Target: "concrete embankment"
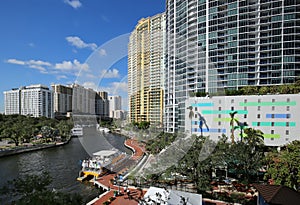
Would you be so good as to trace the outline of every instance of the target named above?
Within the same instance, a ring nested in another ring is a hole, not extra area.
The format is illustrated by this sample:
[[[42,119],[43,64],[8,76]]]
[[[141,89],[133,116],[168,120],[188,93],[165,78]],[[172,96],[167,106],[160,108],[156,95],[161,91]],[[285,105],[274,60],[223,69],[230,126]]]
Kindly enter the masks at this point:
[[[27,146],[22,146],[9,149],[4,149],[0,151],[0,157],[4,157],[19,154],[29,152],[36,151],[44,149],[56,147],[61,146],[66,144],[71,140],[69,139],[68,141],[60,143],[46,144],[33,145]]]

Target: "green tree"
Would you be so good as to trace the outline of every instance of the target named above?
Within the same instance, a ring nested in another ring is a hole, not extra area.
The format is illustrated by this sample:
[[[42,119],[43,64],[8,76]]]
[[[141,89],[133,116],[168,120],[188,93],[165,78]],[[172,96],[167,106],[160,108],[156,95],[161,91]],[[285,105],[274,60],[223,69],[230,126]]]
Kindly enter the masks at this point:
[[[259,94],[262,95],[267,95],[265,94],[269,93],[269,87],[265,86],[263,86],[259,88]]]
[[[59,133],[63,140],[64,139],[65,139],[69,137],[70,136],[70,132],[73,126],[72,122],[71,122],[68,120],[61,120],[56,126],[56,127],[59,131]]]
[[[16,115],[1,115],[0,122],[0,139],[9,139],[14,142],[16,146],[24,142],[30,142],[33,137],[40,133],[44,134],[48,139],[54,140],[54,138],[60,135],[68,135],[73,126],[72,121],[63,121],[65,120],[59,121],[43,117],[35,118],[30,116]]]
[[[48,126],[43,126],[40,131],[40,132],[45,140],[48,141],[50,138],[52,141],[54,133],[54,132],[53,128],[52,128]]]
[[[269,88],[269,92],[272,94],[277,94],[279,91],[278,86],[270,86]]]
[[[78,205],[83,203],[82,197],[77,194],[68,194],[50,190],[49,186],[53,180],[47,172],[43,172],[42,174],[38,175],[27,175],[23,177],[20,177],[12,181],[7,182],[7,185],[1,188],[1,196],[3,197],[6,195],[13,196],[14,200],[11,204],[24,205],[37,205],[41,204],[48,205]]]
[[[8,125],[8,127],[2,131],[2,138],[4,138],[12,140],[15,144],[15,146],[19,146],[19,145],[21,141],[22,137],[21,130],[22,132],[22,127],[21,127],[17,124],[11,124],[13,125]]]
[[[209,157],[203,160],[201,158],[201,151],[204,145],[204,143],[207,144],[204,146],[211,147],[209,146],[214,147],[213,142],[207,138],[202,138],[196,137],[192,147],[191,148],[184,157],[179,163],[177,170],[177,172],[183,175],[188,177],[188,179],[192,180],[199,193],[203,193],[207,190],[209,189],[209,185],[211,178],[211,173],[212,167],[211,158]],[[204,142],[208,139],[208,142]]]
[[[140,128],[138,129],[143,129],[144,130],[149,128],[150,124],[150,122],[149,122],[144,121],[140,122],[138,126]]]
[[[266,179],[272,179],[276,185],[284,185],[294,189],[300,191],[300,155],[300,141],[295,141],[282,148],[282,151],[278,152],[270,152],[266,158],[268,169],[267,168],[267,173],[265,176]]]
[[[150,152],[152,154],[157,154],[172,143],[176,139],[176,135],[175,134],[167,133],[163,133],[163,132],[161,133],[153,139],[149,140],[150,141],[146,142],[146,150]]]
[[[263,146],[264,142],[263,132],[260,130],[256,130],[252,128],[248,128],[244,131],[246,135],[245,137],[244,137],[246,141],[247,144],[255,148],[261,148]]]
[[[281,85],[280,88],[280,93],[283,94],[290,94],[291,92],[290,85]]]
[[[258,93],[258,88],[255,86],[246,86],[241,89],[243,93],[247,94],[248,95],[257,95]]]
[[[247,128],[245,131],[246,136],[244,137],[244,141],[240,141],[231,145],[227,152],[226,159],[227,164],[229,169],[233,174],[237,176],[247,184],[256,180],[256,178],[258,171],[263,165],[264,156],[264,152],[263,148],[264,146],[262,138],[262,132],[259,130],[255,130],[251,128]]]

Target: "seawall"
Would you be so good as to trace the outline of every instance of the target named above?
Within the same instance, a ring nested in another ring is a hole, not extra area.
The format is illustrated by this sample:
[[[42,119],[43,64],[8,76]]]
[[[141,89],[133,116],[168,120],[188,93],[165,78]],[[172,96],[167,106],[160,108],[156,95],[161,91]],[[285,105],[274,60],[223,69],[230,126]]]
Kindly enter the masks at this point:
[[[11,149],[5,149],[0,151],[0,157],[4,157],[14,155],[20,154],[28,152],[38,151],[39,150],[51,148],[56,147],[62,146],[68,144],[71,139],[71,138],[65,142],[52,144],[45,144],[35,145],[24,147],[25,146],[18,147]]]

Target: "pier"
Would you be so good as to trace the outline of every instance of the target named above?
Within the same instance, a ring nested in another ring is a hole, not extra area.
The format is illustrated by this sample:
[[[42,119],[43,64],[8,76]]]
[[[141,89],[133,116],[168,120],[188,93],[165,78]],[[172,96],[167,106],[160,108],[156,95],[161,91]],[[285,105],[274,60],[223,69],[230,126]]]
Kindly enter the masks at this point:
[[[114,167],[114,173],[110,173],[101,177],[92,183],[96,186],[100,188],[106,192],[89,202],[88,205],[102,205],[106,202],[111,204],[120,205],[137,205],[139,200],[143,197],[147,190],[139,189],[132,187],[121,187],[120,185],[111,183],[120,175],[125,176],[124,179],[129,175],[129,168],[134,166],[138,164],[143,158],[145,154],[145,147],[137,141],[133,139],[127,139],[125,142],[125,146],[132,150],[133,152],[132,156],[117,167]]]

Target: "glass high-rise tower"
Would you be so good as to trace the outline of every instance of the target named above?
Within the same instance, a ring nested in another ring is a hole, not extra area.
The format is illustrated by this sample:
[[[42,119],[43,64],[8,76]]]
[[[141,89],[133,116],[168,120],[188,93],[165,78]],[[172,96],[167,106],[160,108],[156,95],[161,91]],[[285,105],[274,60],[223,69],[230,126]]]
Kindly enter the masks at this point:
[[[196,92],[209,93],[221,92],[225,89],[236,89],[246,86],[276,85],[280,84],[293,83],[300,74],[300,35],[300,9],[300,2],[296,0],[166,0],[166,33],[165,90],[165,127],[168,132],[184,131],[185,118],[184,116],[186,108],[184,100]]]

